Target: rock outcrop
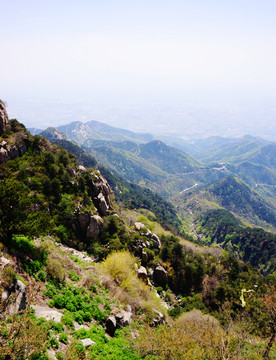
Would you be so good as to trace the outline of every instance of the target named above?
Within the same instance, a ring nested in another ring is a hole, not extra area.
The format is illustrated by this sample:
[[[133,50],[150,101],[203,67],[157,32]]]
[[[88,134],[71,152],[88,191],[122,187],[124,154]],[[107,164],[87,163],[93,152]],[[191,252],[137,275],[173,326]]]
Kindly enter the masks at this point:
[[[9,125],[9,121],[8,116],[4,103],[0,100],[0,136],[4,131],[8,130]]]
[[[129,326],[131,322],[133,314],[130,305],[127,305],[127,306],[126,310],[122,310],[118,312],[115,316],[111,316],[107,319],[106,324],[106,331],[110,336],[114,336],[115,330],[120,328],[122,327]]]
[[[11,314],[17,313],[25,309],[27,304],[27,292],[26,287],[21,280],[16,280],[16,282],[8,289],[2,292],[2,301],[4,300],[8,309],[8,312]]]
[[[21,133],[18,132],[14,138],[13,140],[13,144],[9,144],[7,141],[3,140],[0,144],[0,164],[6,162],[24,154],[27,150],[28,146],[28,142],[27,137],[25,134]],[[3,104],[0,99],[0,137],[6,130],[10,130],[11,128],[9,121],[8,115],[4,104]]]
[[[84,212],[86,213],[76,213],[76,223],[73,224],[73,228],[75,231],[79,230],[83,236],[84,236],[88,239],[98,240],[98,237],[103,227],[104,220],[98,215],[93,215],[88,212]]]
[[[135,229],[140,232],[141,236],[145,236],[149,238],[149,242],[150,240],[152,243],[153,248],[160,249],[161,247],[161,242],[158,236],[146,228],[144,224],[139,222],[135,222]]]
[[[99,214],[104,216],[108,214],[111,207],[111,201],[110,197],[112,193],[112,191],[106,179],[105,179],[101,176],[94,173],[93,176],[93,180],[90,185],[91,196],[93,199],[93,201],[99,212]]]
[[[76,210],[75,215],[75,219],[72,224],[74,231],[80,234],[84,238],[88,240],[98,240],[98,237],[103,228],[104,221],[101,217],[110,214],[111,206],[111,199],[112,191],[107,181],[101,176],[97,173],[91,173],[93,180],[90,181],[89,186],[89,195],[96,209],[98,214],[92,214],[89,212],[81,212],[82,207],[81,206]],[[84,173],[88,170],[83,166],[79,164],[78,172]],[[69,168],[68,170],[74,175],[73,169]],[[77,173],[74,174],[77,176]]]
[[[4,163],[15,158],[19,156],[21,156],[26,152],[28,147],[27,145],[27,141],[26,137],[23,136],[21,139],[23,141],[21,144],[19,143],[15,145],[9,145],[6,141],[2,141],[0,144],[0,163]]]

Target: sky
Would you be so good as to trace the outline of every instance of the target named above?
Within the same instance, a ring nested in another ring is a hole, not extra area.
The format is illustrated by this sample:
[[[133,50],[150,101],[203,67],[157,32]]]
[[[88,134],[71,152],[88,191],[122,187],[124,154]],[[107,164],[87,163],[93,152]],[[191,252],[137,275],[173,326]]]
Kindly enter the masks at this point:
[[[102,119],[104,113],[106,122],[132,127],[131,121],[127,122],[127,115],[139,107],[141,125],[145,126],[147,120],[146,107],[151,107],[149,117],[151,121],[167,122],[159,115],[153,116],[154,109],[172,108],[171,116],[183,109],[188,111],[197,110],[194,121],[198,120],[205,108],[217,115],[205,119],[211,122],[217,117],[218,109],[226,118],[229,111],[239,113],[236,117],[242,127],[242,118],[246,117],[247,124],[257,106],[258,121],[275,123],[276,77],[276,2],[271,0],[169,0],[141,0],[137,1],[109,0],[46,0],[0,0],[1,17],[0,98],[7,102],[9,114],[27,120],[27,125],[43,126],[55,120],[66,123],[65,114],[61,117],[60,112],[70,109],[71,118],[77,117],[77,105],[91,109],[85,113],[84,118],[91,116]],[[112,109],[125,109],[124,120],[119,121],[119,115],[111,117]],[[43,114],[46,108],[48,115],[51,105],[53,110],[52,120]],[[31,110],[31,103],[36,103],[35,110]]]

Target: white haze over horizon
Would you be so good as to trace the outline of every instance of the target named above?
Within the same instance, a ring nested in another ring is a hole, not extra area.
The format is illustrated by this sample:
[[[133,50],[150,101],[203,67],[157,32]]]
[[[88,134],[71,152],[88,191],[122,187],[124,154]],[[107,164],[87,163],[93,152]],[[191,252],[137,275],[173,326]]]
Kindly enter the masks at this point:
[[[64,124],[77,120],[83,121],[96,120],[127,129],[155,133],[174,133],[188,139],[213,135],[230,136],[257,135],[276,141],[276,2],[271,0],[234,0],[230,2],[223,0],[163,0],[117,1],[71,0],[46,1],[38,0],[0,0],[1,18],[0,98],[7,102],[10,117],[15,117],[29,127],[42,128]]]

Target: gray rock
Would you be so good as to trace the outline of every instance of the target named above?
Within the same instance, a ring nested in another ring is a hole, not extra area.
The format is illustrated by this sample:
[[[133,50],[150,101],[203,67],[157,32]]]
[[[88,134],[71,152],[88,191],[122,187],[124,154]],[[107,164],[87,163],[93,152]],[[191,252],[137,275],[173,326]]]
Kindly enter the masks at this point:
[[[165,287],[168,283],[168,274],[166,270],[160,265],[158,265],[155,269],[153,275],[153,279],[155,282],[163,287]]]
[[[110,316],[106,321],[106,331],[110,336],[114,336],[114,335],[116,328],[116,324],[117,326],[116,320],[114,316]]]
[[[10,264],[11,261],[7,259],[3,256],[1,256],[0,259],[0,267],[3,268],[7,265]]]
[[[7,290],[3,290],[2,293],[1,297],[3,302],[6,302],[9,296],[9,292]]]
[[[79,164],[78,169],[80,172],[86,172],[86,168],[84,166],[80,165]]]
[[[161,243],[159,237],[155,234],[153,233],[150,238],[151,238],[151,240],[153,243],[153,247],[159,249],[161,248]]]
[[[35,311],[35,315],[39,318],[42,317],[49,321],[49,320],[53,320],[55,322],[60,322],[63,315],[61,312],[54,310],[51,308],[46,306],[32,305],[32,307]]]
[[[99,194],[95,200],[98,207],[99,213],[102,215],[107,215],[109,211],[109,206],[103,193],[99,193]]]
[[[142,254],[142,262],[143,264],[147,264],[148,260],[148,255],[143,249]]]
[[[26,286],[19,280],[18,279],[11,289],[11,293],[14,292],[15,294],[15,296],[12,302],[9,306],[9,313],[12,314],[17,313],[20,311],[25,309],[26,308],[27,300],[27,295]]]
[[[8,143],[7,142],[3,140],[0,144],[0,147],[5,147]]]
[[[119,313],[115,315],[116,325],[117,329],[118,327],[122,327],[129,326],[131,322],[133,314],[130,306],[128,306],[126,312],[125,310],[121,310],[120,313]]]
[[[7,149],[9,158],[10,160],[14,159],[19,156],[19,151],[17,146],[15,145],[11,146],[10,145]]]
[[[85,233],[86,233],[88,227],[90,222],[90,218],[91,214],[87,212],[85,213],[77,213],[77,216],[76,214],[78,225],[79,225],[82,232]]]
[[[135,225],[136,230],[140,231],[141,233],[141,230],[144,234],[146,232],[146,228],[144,224],[140,222],[135,222],[134,227]]]
[[[94,345],[96,345],[96,343],[89,338],[85,338],[87,339],[82,339],[81,341],[83,345],[86,349],[91,346]]]
[[[165,322],[165,317],[162,313],[155,309],[153,309],[153,311],[155,314],[155,316],[152,322],[152,326],[154,326],[155,327],[165,323],[166,321]]]

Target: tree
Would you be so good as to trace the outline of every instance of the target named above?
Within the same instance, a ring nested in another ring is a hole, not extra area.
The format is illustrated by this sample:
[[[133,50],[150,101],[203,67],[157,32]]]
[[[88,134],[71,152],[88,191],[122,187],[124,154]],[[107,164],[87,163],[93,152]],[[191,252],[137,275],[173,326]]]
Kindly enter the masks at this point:
[[[24,231],[24,223],[26,220],[30,211],[31,202],[31,198],[29,196],[29,190],[27,186],[20,182],[16,180],[12,179],[7,179],[0,182],[0,229],[1,237],[5,240],[9,241],[14,233],[19,233]]]

